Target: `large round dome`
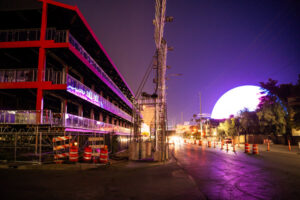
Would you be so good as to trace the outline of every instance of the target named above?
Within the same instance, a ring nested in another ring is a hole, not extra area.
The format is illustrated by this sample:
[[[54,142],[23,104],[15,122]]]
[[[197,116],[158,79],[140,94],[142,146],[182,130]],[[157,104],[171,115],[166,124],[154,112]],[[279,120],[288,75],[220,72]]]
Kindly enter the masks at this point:
[[[259,98],[262,96],[260,87],[251,85],[247,85],[243,86],[240,86],[232,89],[228,91],[223,95],[219,98],[213,109],[211,116],[211,118],[218,119],[222,119],[227,118],[231,115],[235,115],[245,108],[249,109],[249,111],[254,111],[257,107],[259,103]]]

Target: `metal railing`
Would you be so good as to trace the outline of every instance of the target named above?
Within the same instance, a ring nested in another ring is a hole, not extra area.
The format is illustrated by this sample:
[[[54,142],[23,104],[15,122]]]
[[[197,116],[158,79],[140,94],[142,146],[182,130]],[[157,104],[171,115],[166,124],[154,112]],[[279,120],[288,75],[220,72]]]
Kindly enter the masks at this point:
[[[64,78],[63,71],[56,71],[51,68],[46,70],[45,75],[45,81],[50,81],[54,84],[63,84],[67,83],[67,91],[100,107],[109,111],[114,114],[119,116],[131,122],[131,116],[127,113],[104,98],[86,86],[82,83],[71,76],[67,74]],[[37,69],[7,69],[3,70],[0,70],[0,82],[28,82],[37,80]]]
[[[0,110],[0,124],[6,124],[37,125],[42,124],[70,128],[77,128],[90,130],[110,132],[114,132],[130,134],[130,130],[131,129],[107,123],[82,117],[67,113],[63,114],[63,116],[59,113],[52,113],[51,110],[44,110],[43,113],[42,119],[40,120],[41,115],[41,111],[31,110]]]
[[[6,42],[25,41],[36,41],[40,40],[40,29],[38,28],[33,28],[31,29],[22,29],[4,30],[0,30],[0,42]],[[68,40],[68,31],[66,30],[57,30],[54,28],[48,28],[46,31],[46,35],[45,39],[48,40],[53,40],[56,42],[67,42]]]
[[[130,134],[130,129],[124,127],[118,126],[95,120],[67,113],[66,112],[62,117],[60,113],[54,113],[53,116],[53,125],[56,126],[61,126],[69,128],[83,129],[99,131],[112,132],[116,132]]]
[[[80,54],[97,70],[100,74],[111,86],[112,87],[118,92],[120,97],[130,106],[132,106],[132,104],[128,99],[122,92],[119,88],[110,78],[94,60],[86,51],[74,37],[69,33],[69,36],[68,36],[70,44],[76,49],[77,49]]]
[[[53,40],[58,43],[65,42],[69,42],[87,61],[90,64],[95,68],[106,81],[109,85],[109,87],[113,88],[123,101],[131,107],[132,107],[132,104],[130,100],[123,93],[120,89],[103,70],[97,63],[81,45],[69,32],[69,30],[57,30],[54,28],[48,28],[46,31],[46,40]],[[0,33],[0,42],[26,41],[36,41],[40,39],[40,29],[16,29],[12,30],[1,30]]]
[[[50,110],[44,110],[42,119],[40,120],[41,115],[41,111],[31,110],[0,110],[0,124],[51,124],[52,122],[52,114]]]
[[[32,82],[37,81],[37,69],[30,69],[26,68],[28,69],[0,69],[0,82]],[[45,81],[50,81],[54,84],[63,84],[65,79],[63,77],[63,73],[60,71],[56,71],[50,68],[51,69],[46,69],[45,76]]]
[[[63,76],[63,72],[61,71],[56,71],[51,68],[47,69],[46,70],[45,77],[45,81],[51,81],[53,85],[54,84],[65,84],[65,78]]]
[[[66,82],[67,84],[67,91],[88,101],[104,109],[129,121],[131,121],[132,120],[130,115],[121,109],[110,102],[100,95],[96,93],[96,92],[89,88],[79,81],[71,76],[67,74]]]
[[[0,82],[32,82],[37,80],[37,69],[1,69],[0,72]]]

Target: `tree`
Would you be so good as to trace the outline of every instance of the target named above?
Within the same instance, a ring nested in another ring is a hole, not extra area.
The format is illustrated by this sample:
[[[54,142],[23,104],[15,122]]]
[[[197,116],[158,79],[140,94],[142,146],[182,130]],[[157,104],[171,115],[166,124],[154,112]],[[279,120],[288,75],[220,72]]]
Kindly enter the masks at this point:
[[[260,132],[266,135],[270,135],[271,134],[276,136],[278,135],[282,135],[286,133],[286,115],[287,115],[282,105],[277,101],[273,102],[274,101],[265,101],[256,112],[259,122],[259,124]]]
[[[247,109],[245,109],[241,111],[240,116],[240,125],[243,130],[243,134],[244,132],[247,140],[247,135],[250,134],[258,134],[259,132],[259,127],[258,118],[255,112],[251,112]]]
[[[259,110],[269,111],[276,115],[276,119],[283,123],[282,116],[282,111],[279,106],[281,106],[285,112],[285,126],[286,130],[284,131],[287,137],[291,135],[291,131],[294,127],[294,129],[300,129],[300,108],[299,104],[300,94],[300,73],[298,76],[298,81],[296,85],[291,84],[284,84],[278,85],[276,80],[269,79],[267,83],[260,82],[261,87],[264,89],[263,94],[266,94],[261,99],[259,106]],[[263,115],[260,113],[261,117]],[[273,106],[273,109],[270,108]]]

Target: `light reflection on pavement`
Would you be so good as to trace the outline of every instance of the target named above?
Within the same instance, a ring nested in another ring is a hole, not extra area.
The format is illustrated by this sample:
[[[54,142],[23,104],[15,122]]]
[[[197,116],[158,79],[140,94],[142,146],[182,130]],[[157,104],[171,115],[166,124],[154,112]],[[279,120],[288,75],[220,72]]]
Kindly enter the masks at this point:
[[[192,144],[184,144],[182,145],[176,145],[174,152],[179,164],[194,178],[199,188],[199,190],[203,192],[207,199],[286,199],[288,198],[283,198],[284,195],[280,189],[280,185],[281,185],[275,177],[277,172],[272,171],[266,163],[266,161],[260,156],[247,155],[241,152],[237,153],[222,151],[218,148],[209,148],[204,146],[200,147]],[[287,199],[292,199],[294,195]]]

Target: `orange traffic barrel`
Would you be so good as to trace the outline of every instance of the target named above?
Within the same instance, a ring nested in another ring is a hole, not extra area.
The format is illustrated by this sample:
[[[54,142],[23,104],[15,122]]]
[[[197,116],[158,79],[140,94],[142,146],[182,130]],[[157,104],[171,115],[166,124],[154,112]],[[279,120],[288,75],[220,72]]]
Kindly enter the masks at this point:
[[[252,148],[253,154],[259,154],[258,149],[258,145],[257,144],[253,144]]]
[[[105,148],[101,148],[100,151],[100,163],[107,163],[108,161],[108,152],[107,147]]]
[[[211,145],[211,141],[208,141],[208,146],[210,149]]]
[[[245,153],[250,153],[250,148],[248,143],[245,143]]]
[[[198,144],[200,145],[198,146],[202,146],[202,141],[200,139]]]
[[[69,161],[74,162],[78,162],[78,147],[76,146],[71,146],[69,156]]]
[[[90,147],[85,147],[84,149],[83,160],[86,162],[90,162],[92,157],[92,148]]]

